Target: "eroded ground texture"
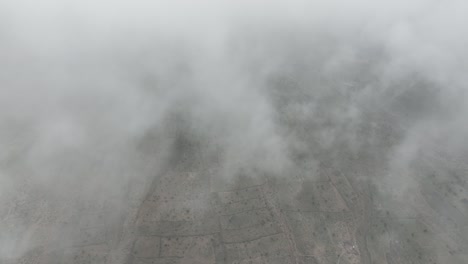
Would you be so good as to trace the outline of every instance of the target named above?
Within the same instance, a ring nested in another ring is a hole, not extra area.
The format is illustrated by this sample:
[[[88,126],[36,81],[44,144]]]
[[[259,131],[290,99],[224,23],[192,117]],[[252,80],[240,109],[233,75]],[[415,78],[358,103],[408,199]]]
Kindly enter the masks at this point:
[[[399,141],[400,123],[384,109],[366,112],[366,119],[358,126],[365,145],[354,151],[344,144],[334,152],[321,149],[320,142],[314,142],[314,122],[296,122],[295,117],[283,116],[280,110],[292,104],[302,104],[299,89],[283,94],[278,85],[277,96],[284,96],[278,110],[278,122],[292,122],[284,133],[293,133],[300,146],[290,148],[293,164],[283,171],[289,175],[275,175],[253,170],[238,171],[237,176],[227,179],[219,176],[220,152],[203,145],[210,141],[191,134],[183,119],[168,122],[168,127],[175,123],[167,138],[172,140],[170,154],[165,158],[164,169],[152,177],[133,180],[123,189],[125,206],[115,203],[109,195],[65,201],[57,201],[42,190],[25,182],[20,194],[2,212],[2,221],[16,240],[5,246],[20,247],[27,242],[26,251],[15,257],[2,259],[2,263],[35,263],[39,264],[84,263],[166,264],[187,263],[380,263],[466,263],[468,254],[467,231],[468,196],[466,180],[467,167],[463,161],[442,152],[420,153],[411,173],[418,173],[417,184],[401,178],[386,182],[385,177],[374,182],[375,175],[384,174],[389,170],[381,160],[384,151]],[[139,146],[141,159],[146,159],[147,173],[151,175],[151,150],[157,146],[150,141],[157,140],[149,133]],[[410,94],[404,94],[393,103],[399,104],[412,99]],[[331,100],[340,100],[349,95],[333,94]],[[379,191],[387,185],[396,190]],[[293,85],[288,83],[275,83],[279,85]]]

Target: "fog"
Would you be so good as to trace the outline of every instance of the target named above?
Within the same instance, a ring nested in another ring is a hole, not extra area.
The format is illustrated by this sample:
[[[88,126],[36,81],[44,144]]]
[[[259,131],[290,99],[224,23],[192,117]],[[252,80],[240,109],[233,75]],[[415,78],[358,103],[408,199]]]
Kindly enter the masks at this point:
[[[185,158],[194,161],[187,166],[213,168],[220,181],[233,182],[242,175],[254,178],[270,177],[281,180],[299,175],[307,180],[317,179],[325,163],[364,184],[374,186],[381,203],[392,215],[404,216],[420,204],[416,193],[423,192],[428,176],[435,174],[439,182],[451,181],[450,174],[457,174],[464,183],[467,177],[468,131],[468,39],[465,1],[410,0],[298,1],[76,1],[15,1],[3,0],[0,4],[0,260],[13,261],[37,249],[70,245],[76,232],[73,219],[97,208],[106,212],[105,221],[122,221],[142,201],[154,179],[175,170]],[[462,249],[468,247],[466,226],[462,231],[446,231]],[[48,222],[66,223],[59,238],[51,238],[51,231],[39,227]],[[467,205],[458,214],[443,213],[460,225],[467,224]],[[467,195],[464,191],[460,196],[446,198],[455,204]],[[443,218],[439,225],[452,226]]]

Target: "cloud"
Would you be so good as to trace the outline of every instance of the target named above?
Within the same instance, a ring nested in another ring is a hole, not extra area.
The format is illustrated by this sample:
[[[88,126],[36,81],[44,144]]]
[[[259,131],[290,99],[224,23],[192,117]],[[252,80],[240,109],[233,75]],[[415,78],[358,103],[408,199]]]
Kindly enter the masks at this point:
[[[196,150],[189,159],[199,155],[210,157],[208,166],[217,167],[218,177],[232,181],[241,174],[286,176],[300,174],[312,178],[318,177],[318,164],[329,163],[342,171],[355,170],[365,179],[379,185],[382,193],[402,192],[405,186],[419,188],[421,178],[418,167],[426,153],[444,153],[457,159],[466,154],[466,99],[467,38],[463,33],[467,22],[462,10],[467,8],[463,1],[342,1],[155,1],[21,1],[3,1],[0,5],[0,58],[0,197],[6,196],[0,210],[5,220],[21,199],[31,204],[45,202],[58,209],[60,221],[67,221],[94,200],[96,205],[107,204],[123,215],[129,207],[129,189],[135,188],[134,198],[143,197],[152,180],[183,159],[184,153]],[[0,244],[33,240],[27,235],[0,238]],[[12,258],[7,246],[0,253],[0,258]],[[37,209],[23,208],[32,215]],[[0,227],[7,228],[6,222],[0,220]],[[29,216],[16,215],[27,222]],[[19,256],[35,245],[28,245]]]

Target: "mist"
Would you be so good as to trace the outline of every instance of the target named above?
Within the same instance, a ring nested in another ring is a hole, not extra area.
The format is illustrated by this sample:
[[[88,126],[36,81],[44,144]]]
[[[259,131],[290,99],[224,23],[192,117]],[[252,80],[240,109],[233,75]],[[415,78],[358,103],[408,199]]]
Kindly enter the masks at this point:
[[[152,194],[159,193],[159,199],[175,199],[164,206],[176,211],[187,206],[209,216],[213,205],[209,197],[218,187],[224,191],[267,182],[272,184],[278,203],[291,199],[302,208],[312,208],[311,196],[321,180],[345,175],[362,203],[348,209],[367,216],[376,219],[386,213],[386,231],[377,231],[363,243],[374,244],[375,250],[360,249],[359,258],[342,259],[343,263],[407,263],[409,251],[419,252],[421,263],[466,263],[468,254],[468,194],[467,190],[468,118],[468,36],[465,32],[468,19],[463,12],[468,6],[465,1],[403,0],[305,1],[127,1],[6,1],[0,3],[0,263],[61,263],[54,254],[62,254],[81,244],[84,228],[92,227],[92,233],[105,232],[109,245],[108,255],[94,263],[132,263],[127,256],[143,206]],[[407,231],[398,229],[406,219],[423,219],[428,247],[402,242],[416,227]],[[386,244],[393,250],[384,261],[377,252]],[[356,230],[363,230],[380,220],[363,220]],[[196,197],[181,206],[174,202],[184,195]],[[335,263],[340,256],[316,263]],[[302,183],[293,188],[289,181]]]

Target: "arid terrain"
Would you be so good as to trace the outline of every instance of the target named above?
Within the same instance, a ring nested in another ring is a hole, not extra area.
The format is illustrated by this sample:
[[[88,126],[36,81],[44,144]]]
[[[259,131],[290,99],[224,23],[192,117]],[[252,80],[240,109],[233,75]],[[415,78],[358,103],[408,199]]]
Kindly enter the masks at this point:
[[[58,202],[50,202],[45,194],[31,192],[35,189],[25,183],[23,201],[19,197],[2,215],[2,221],[10,222],[13,231],[16,223],[20,222],[28,228],[18,238],[35,240],[34,246],[18,259],[5,260],[1,263],[47,264],[60,263],[123,263],[127,264],[226,263],[340,263],[344,264],[373,263],[465,263],[468,258],[467,228],[468,198],[466,175],[468,168],[465,163],[442,153],[421,153],[413,173],[420,174],[420,182],[414,186],[401,186],[401,195],[381,190],[372,178],[376,174],[386,172],[378,164],[379,153],[346,153],[345,148],[332,159],[325,150],[314,155],[314,165],[309,168],[307,157],[297,157],[290,175],[271,175],[252,172],[238,175],[234,178],[223,179],[218,171],[218,156],[207,153],[204,146],[188,133],[177,128],[174,133],[171,155],[167,157],[166,168],[159,174],[140,182],[134,182],[125,189],[128,206],[117,206],[111,201],[66,203],[71,209]],[[397,133],[377,119],[374,130],[362,133],[374,133],[389,145]],[[147,152],[152,147],[150,143],[145,146]]]

